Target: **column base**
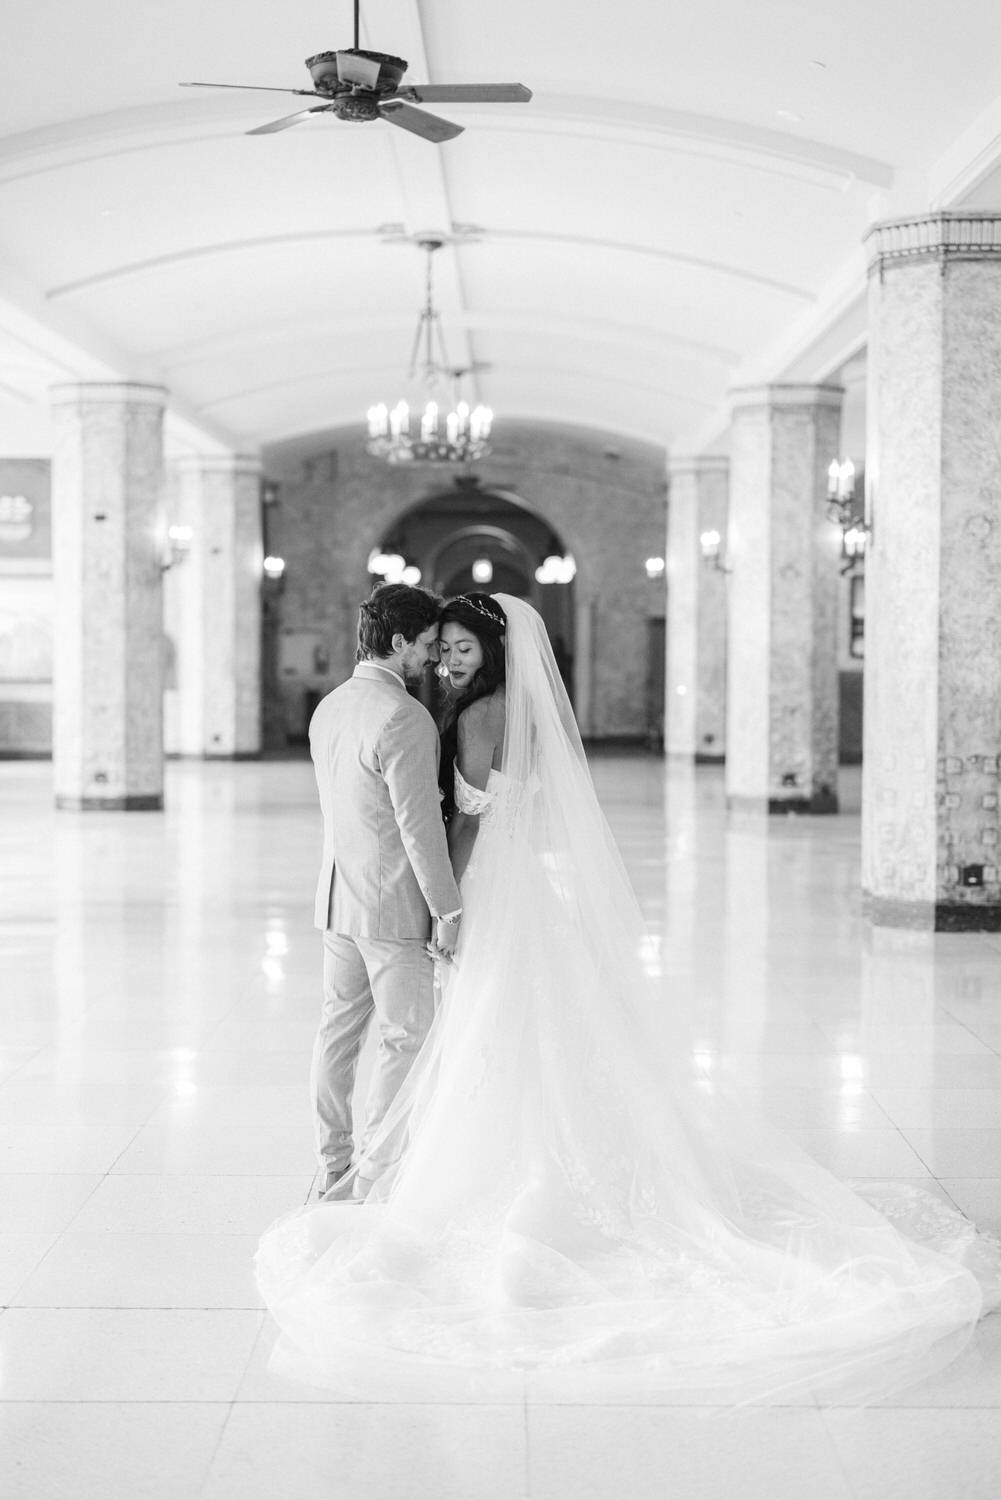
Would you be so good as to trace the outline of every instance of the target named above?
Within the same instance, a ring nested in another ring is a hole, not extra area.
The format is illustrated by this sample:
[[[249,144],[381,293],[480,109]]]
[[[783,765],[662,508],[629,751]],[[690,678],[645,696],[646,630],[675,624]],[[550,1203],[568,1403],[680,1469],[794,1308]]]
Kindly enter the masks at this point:
[[[727,808],[736,811],[747,811],[772,815],[824,815],[835,814],[839,811],[837,795],[830,792],[822,792],[810,797],[781,798],[777,797],[760,797],[738,794],[727,795]]]
[[[155,794],[129,795],[118,797],[80,797],[57,794],[55,798],[55,805],[58,810],[85,811],[162,811],[164,806],[163,793]]]
[[[876,896],[863,892],[863,914],[873,925],[943,933],[972,932],[1001,932],[1001,904],[990,905],[956,902],[909,901]]]

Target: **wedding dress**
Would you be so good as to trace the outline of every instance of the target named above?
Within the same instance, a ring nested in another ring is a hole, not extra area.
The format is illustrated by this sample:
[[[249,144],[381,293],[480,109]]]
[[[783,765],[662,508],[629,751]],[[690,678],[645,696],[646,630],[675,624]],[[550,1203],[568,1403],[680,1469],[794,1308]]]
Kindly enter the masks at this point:
[[[540,617],[524,601],[497,595],[507,617],[507,718],[502,763],[481,792],[456,775],[457,805],[480,816],[477,840],[463,885],[464,913],[456,966],[447,972],[432,1032],[366,1160],[392,1161],[365,1202],[318,1202],[280,1220],[263,1237],[257,1257],[258,1286],[283,1333],[280,1369],[345,1391],[368,1369],[386,1390],[439,1368],[531,1370],[638,1380],[652,1390],[709,1400],[785,1400],[807,1393],[826,1401],[867,1401],[920,1378],[956,1355],[986,1307],[998,1301],[1001,1250],[959,1214],[928,1195],[888,1184],[869,1202],[710,1086],[689,1081],[676,1003],[643,970],[643,920],[592,786],[577,729]]]

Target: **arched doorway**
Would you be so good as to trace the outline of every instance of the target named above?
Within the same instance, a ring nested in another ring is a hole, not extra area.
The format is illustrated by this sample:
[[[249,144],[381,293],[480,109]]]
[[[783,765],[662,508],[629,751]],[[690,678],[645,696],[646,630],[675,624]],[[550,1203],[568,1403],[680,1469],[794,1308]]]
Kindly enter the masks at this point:
[[[476,476],[458,476],[449,487],[433,493],[403,513],[385,532],[373,538],[373,550],[397,554],[419,570],[422,583],[446,597],[475,590],[508,593],[527,600],[540,612],[546,624],[561,673],[572,698],[575,615],[573,582],[542,582],[535,576],[547,558],[569,556],[569,549],[550,523],[508,492],[481,488]]]

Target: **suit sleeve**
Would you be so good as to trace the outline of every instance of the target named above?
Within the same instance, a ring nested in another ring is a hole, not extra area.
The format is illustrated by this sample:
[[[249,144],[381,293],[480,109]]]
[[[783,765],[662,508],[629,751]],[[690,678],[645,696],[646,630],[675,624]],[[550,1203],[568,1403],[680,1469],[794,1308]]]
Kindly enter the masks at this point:
[[[416,878],[433,917],[459,909],[462,904],[449,860],[444,826],[441,815],[437,783],[438,737],[431,716],[409,699],[389,719],[379,736],[378,749],[381,767],[403,844]]]

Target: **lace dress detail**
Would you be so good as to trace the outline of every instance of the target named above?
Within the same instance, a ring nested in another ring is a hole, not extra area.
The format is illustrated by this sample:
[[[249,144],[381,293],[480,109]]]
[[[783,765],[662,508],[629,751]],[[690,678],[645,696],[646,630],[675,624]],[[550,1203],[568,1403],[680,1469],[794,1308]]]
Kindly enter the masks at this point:
[[[500,786],[504,779],[497,770],[491,769],[488,778],[486,789],[480,790],[467,782],[456,764],[454,771],[455,805],[458,810],[468,815],[479,815],[484,823],[489,823],[494,815],[499,796]]]
[[[525,782],[518,782],[491,767],[486,788],[481,790],[467,783],[456,764],[454,771],[455,799],[457,810],[480,817],[480,836],[489,829],[511,837],[522,823],[526,805],[536,794],[539,784],[537,777],[531,777]],[[483,839],[478,836],[477,845],[481,845]]]

